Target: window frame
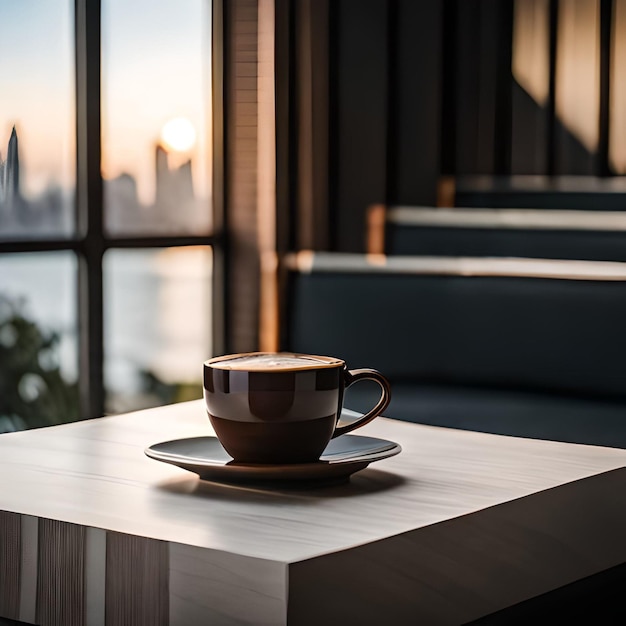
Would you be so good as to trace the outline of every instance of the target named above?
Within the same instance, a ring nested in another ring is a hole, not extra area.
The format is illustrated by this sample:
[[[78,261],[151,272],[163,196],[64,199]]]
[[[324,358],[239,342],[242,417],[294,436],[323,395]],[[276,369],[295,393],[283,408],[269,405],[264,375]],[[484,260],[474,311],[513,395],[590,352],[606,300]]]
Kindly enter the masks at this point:
[[[63,251],[72,252],[77,260],[77,297],[79,414],[82,419],[102,416],[105,412],[103,295],[103,257],[108,250],[201,246],[210,246],[213,254],[212,287],[212,351],[220,354],[223,350],[225,333],[224,326],[224,225],[223,110],[223,0],[205,0],[212,3],[212,104],[213,118],[212,141],[213,163],[212,203],[206,207],[213,212],[213,233],[205,235],[111,236],[105,231],[103,201],[103,183],[101,167],[101,0],[74,0],[76,139],[75,231],[72,237],[64,238],[0,240],[0,254]]]

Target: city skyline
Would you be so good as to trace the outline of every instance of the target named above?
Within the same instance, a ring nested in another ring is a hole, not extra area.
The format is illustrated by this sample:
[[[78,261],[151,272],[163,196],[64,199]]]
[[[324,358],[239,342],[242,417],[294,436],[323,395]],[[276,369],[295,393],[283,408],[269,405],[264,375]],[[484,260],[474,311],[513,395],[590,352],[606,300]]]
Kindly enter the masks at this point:
[[[154,145],[154,158],[155,194],[153,202],[147,204],[142,202],[137,191],[137,181],[129,172],[123,172],[111,180],[103,177],[103,199],[106,228],[113,233],[123,234],[131,232],[176,230],[194,232],[208,229],[210,225],[209,205],[195,194],[191,158],[179,163],[170,163],[171,153],[157,140]],[[52,186],[34,198],[25,198],[20,185],[20,161],[19,138],[17,130],[13,126],[6,150],[7,158],[3,160],[0,149],[0,233],[17,235],[36,232],[66,236],[73,232],[74,210],[73,194],[63,194],[58,187]]]

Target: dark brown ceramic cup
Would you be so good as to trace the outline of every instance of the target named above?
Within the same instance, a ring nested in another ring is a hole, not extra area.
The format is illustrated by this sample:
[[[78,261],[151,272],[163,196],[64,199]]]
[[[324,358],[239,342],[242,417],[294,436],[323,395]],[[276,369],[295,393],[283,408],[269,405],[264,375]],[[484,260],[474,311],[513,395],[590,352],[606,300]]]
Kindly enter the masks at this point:
[[[213,358],[204,363],[204,396],[209,418],[217,436],[225,449],[237,462],[248,463],[279,464],[312,462],[318,460],[330,439],[349,432],[371,421],[385,410],[390,400],[390,387],[388,381],[377,371],[370,369],[347,370],[344,360],[329,357],[288,353],[246,353]],[[357,380],[372,379],[381,386],[382,394],[376,406],[362,417],[345,425],[338,425],[343,403],[344,390]]]

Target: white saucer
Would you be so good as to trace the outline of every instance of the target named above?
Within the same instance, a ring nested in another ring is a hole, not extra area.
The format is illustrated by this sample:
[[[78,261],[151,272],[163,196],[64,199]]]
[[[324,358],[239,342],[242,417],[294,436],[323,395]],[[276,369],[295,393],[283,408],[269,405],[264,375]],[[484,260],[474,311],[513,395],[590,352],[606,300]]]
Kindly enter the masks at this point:
[[[206,436],[168,441],[152,445],[145,450],[145,454],[152,459],[172,464],[195,473],[205,480],[234,483],[253,482],[277,483],[310,482],[338,482],[347,480],[352,474],[363,469],[373,462],[396,455],[401,451],[401,445],[383,439],[347,434],[331,441],[318,461],[310,463],[277,465],[236,463],[224,449],[216,437]]]

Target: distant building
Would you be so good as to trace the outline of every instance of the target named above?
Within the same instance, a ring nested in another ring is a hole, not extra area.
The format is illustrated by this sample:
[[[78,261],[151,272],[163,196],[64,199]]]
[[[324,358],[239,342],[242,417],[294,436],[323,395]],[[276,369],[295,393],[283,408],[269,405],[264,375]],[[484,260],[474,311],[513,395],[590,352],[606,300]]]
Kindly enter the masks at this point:
[[[4,175],[5,179],[5,190],[6,196],[10,201],[15,198],[19,197],[19,163],[18,140],[15,125],[12,130],[8,145],[8,149]]]
[[[194,196],[191,159],[187,161],[175,169],[170,169],[168,153],[159,143],[155,149],[156,192],[152,218],[154,228],[161,229],[173,228],[179,230],[193,229],[194,223],[198,212],[197,207],[197,201]]]
[[[29,197],[22,195],[20,184],[20,168],[18,135],[15,127],[13,127],[8,143],[7,155],[4,161],[0,158],[0,232],[4,235],[8,234],[39,233],[44,233],[52,235],[60,234],[67,235],[74,230],[73,205],[71,198],[57,183],[50,182],[45,190],[36,197]]]
[[[21,199],[19,181],[19,162],[18,139],[15,125],[12,130],[8,144],[7,157],[5,161],[0,163],[0,205],[1,213],[5,216],[10,216],[18,211]]]
[[[103,188],[106,220],[108,229],[115,233],[139,230],[144,219],[143,211],[138,200],[136,180],[129,174],[124,173],[113,179],[105,180]]]
[[[159,144],[157,144],[155,150],[155,167],[156,181],[155,204],[159,204],[159,200],[169,196],[171,192],[170,173],[168,161],[168,152]]]
[[[188,202],[194,199],[194,195],[192,173],[192,163],[190,159],[179,166],[179,168],[174,173],[179,200],[184,202]]]
[[[194,198],[193,186],[191,168],[191,160],[186,161],[176,169],[170,169],[168,157],[168,152],[158,143],[155,152],[156,186],[155,206],[174,209],[181,203]]]

